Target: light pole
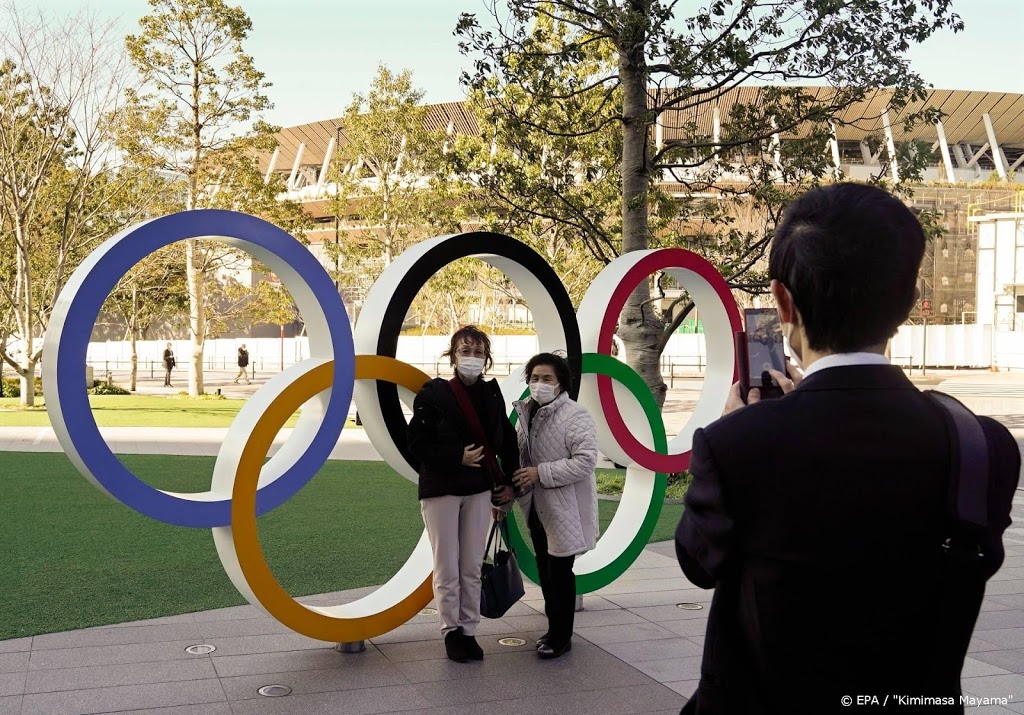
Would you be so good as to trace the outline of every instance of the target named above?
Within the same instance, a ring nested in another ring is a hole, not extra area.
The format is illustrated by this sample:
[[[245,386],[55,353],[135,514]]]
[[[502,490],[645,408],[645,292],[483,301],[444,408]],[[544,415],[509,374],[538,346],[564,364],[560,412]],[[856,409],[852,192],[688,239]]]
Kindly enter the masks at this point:
[[[927,355],[928,319],[931,314],[931,306],[929,298],[923,298],[921,304],[921,314],[924,320],[923,323],[922,372],[922,376],[926,375],[927,359]]]
[[[340,222],[339,214],[340,210],[340,203],[338,200],[338,179],[341,177],[335,177],[336,188],[335,193],[335,233],[334,237],[335,247],[335,283],[336,291],[339,291],[339,274],[340,270],[339,255],[339,244]],[[337,165],[336,157],[340,154],[341,125],[336,127],[335,148],[333,159]]]

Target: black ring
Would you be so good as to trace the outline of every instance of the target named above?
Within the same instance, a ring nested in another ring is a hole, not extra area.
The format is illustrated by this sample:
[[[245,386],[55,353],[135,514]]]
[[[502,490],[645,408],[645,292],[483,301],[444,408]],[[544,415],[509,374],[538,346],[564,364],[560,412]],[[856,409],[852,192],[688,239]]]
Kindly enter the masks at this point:
[[[580,332],[576,314],[564,285],[547,260],[527,245],[507,235],[479,231],[458,234],[430,249],[414,263],[394,290],[392,299],[386,309],[380,326],[376,354],[393,358],[397,356],[398,339],[411,304],[428,280],[447,265],[462,258],[491,255],[509,259],[519,264],[533,275],[547,291],[556,307],[566,341],[567,360],[575,378],[569,395],[577,399],[582,365],[582,348]],[[398,394],[397,385],[378,380],[377,389],[381,414],[392,439],[405,459],[418,471],[419,463],[407,450],[407,425]]]

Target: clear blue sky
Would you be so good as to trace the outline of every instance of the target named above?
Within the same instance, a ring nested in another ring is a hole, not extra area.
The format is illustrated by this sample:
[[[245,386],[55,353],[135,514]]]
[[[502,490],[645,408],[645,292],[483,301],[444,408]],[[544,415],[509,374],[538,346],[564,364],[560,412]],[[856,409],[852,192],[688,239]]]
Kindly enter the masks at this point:
[[[276,107],[266,117],[273,123],[286,126],[339,116],[354,92],[365,91],[380,62],[394,69],[413,69],[415,84],[427,91],[427,102],[457,101],[463,97],[457,78],[468,63],[459,53],[453,31],[460,12],[484,13],[484,0],[240,0],[255,25],[247,48],[273,85],[269,94]],[[1024,93],[1024,48],[1019,35],[1024,25],[1024,0],[953,0],[957,11],[967,24],[964,32],[939,34],[910,53],[916,69],[937,88]],[[149,9],[146,0],[18,0],[21,7],[44,6],[57,13],[75,12],[84,4],[123,23],[125,33],[136,31],[136,20]]]

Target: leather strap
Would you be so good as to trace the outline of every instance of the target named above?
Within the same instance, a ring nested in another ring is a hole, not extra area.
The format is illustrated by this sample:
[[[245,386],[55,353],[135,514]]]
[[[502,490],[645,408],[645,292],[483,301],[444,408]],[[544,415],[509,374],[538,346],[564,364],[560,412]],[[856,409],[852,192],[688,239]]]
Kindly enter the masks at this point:
[[[465,386],[456,376],[449,380],[450,387],[462,411],[468,425],[476,440],[477,444],[484,447],[484,462],[492,477],[492,481],[496,484],[503,483],[503,473],[498,463],[496,456],[476,411],[472,404]]]

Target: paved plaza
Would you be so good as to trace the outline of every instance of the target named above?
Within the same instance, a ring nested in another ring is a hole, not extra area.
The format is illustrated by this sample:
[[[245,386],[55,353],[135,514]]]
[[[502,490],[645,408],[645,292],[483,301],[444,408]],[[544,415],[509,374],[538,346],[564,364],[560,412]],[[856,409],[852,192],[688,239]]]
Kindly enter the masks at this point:
[[[436,615],[423,614],[388,634],[372,640],[361,654],[338,653],[330,644],[296,635],[250,605],[0,642],[0,715],[77,715],[112,712],[163,715],[239,715],[253,713],[465,713],[554,715],[677,712],[697,684],[710,592],[693,587],[679,570],[670,542],[649,546],[625,575],[611,585],[584,598],[584,610],[577,615],[573,652],[558,660],[539,661],[532,643],[547,627],[539,589],[529,585],[526,597],[502,619],[483,621],[478,637],[487,655],[482,663],[457,664],[446,660]],[[969,713],[1024,713],[1024,492],[1018,491],[1003,567],[990,582],[963,673],[963,690],[974,697],[1010,697],[1009,705],[968,709]],[[1024,439],[1024,374],[936,377],[918,382],[956,393],[973,409],[996,417]],[[140,430],[112,428],[102,430],[116,452],[216,454],[225,429]],[[0,428],[0,451],[60,451],[49,428]],[[333,458],[379,459],[361,430],[346,430]],[[697,392],[680,388],[672,391],[666,411],[691,409]],[[368,589],[301,599],[313,605],[353,601]],[[277,684],[291,690],[283,697],[263,697],[259,689]],[[196,644],[216,647],[211,654],[192,654],[185,650]],[[864,608],[886,608],[885,603],[871,603]]]

